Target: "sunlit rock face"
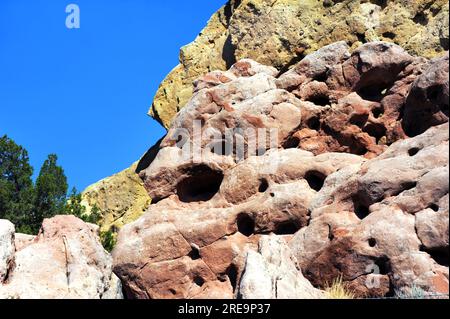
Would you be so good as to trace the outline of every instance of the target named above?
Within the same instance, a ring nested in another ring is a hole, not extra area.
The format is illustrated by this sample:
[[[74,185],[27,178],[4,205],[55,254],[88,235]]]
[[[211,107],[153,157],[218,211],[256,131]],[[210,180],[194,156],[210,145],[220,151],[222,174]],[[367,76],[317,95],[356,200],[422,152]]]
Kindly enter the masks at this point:
[[[123,299],[121,282],[112,271],[112,258],[104,249],[100,243],[98,233],[98,226],[87,224],[73,216],[57,216],[50,219],[45,220],[38,236],[34,237],[14,233],[14,226],[7,221],[0,221],[0,299]]]
[[[411,55],[399,46],[385,42],[372,42],[351,50],[346,42],[336,42],[314,52],[285,72],[278,74],[273,68],[248,59],[238,61],[227,71],[213,71],[198,78],[194,84],[194,94],[173,120],[166,137],[158,144],[151,158],[140,163],[140,175],[152,202],[144,216],[120,230],[117,246],[113,252],[115,273],[121,278],[129,298],[215,298],[258,297],[257,292],[272,298],[311,298],[327,296],[320,290],[339,277],[359,297],[391,296],[397,291],[407,293],[416,286],[431,294],[448,292],[448,120],[443,110],[440,96],[447,94],[448,78],[426,76],[439,65],[448,72],[448,58],[428,59]],[[439,88],[437,98],[429,98],[416,127],[406,115],[417,111],[417,91],[426,86]],[[292,279],[280,282],[280,295],[267,288],[279,276]],[[412,134],[407,128],[419,127],[423,134]],[[435,121],[421,118],[440,118]]]
[[[367,42],[378,41],[386,41],[401,45],[409,54],[431,58],[439,56],[448,49],[449,38],[448,21],[448,2],[444,0],[424,0],[362,1],[305,0],[301,1],[291,0],[276,1],[268,0],[231,0],[213,16],[194,42],[182,48],[180,54],[180,62],[161,84],[149,113],[167,128],[179,110],[184,107],[192,96],[194,81],[200,76],[213,70],[225,70],[237,61],[247,58],[284,70],[299,61],[306,55],[337,41],[345,41],[352,50]]]

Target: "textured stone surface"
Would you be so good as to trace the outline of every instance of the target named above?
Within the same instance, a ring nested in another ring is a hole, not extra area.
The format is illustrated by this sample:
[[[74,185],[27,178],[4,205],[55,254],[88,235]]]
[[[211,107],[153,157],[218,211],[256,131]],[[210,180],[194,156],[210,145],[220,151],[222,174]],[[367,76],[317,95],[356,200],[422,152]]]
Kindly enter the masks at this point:
[[[8,275],[9,270],[13,261],[14,253],[15,249],[14,242],[14,237],[15,229],[13,224],[8,221],[4,220],[0,220],[0,285],[4,282]]]
[[[429,130],[424,134],[412,139],[397,142],[379,157],[363,164],[350,166],[330,176],[327,180],[323,189],[309,208],[312,212],[310,225],[298,232],[290,244],[306,276],[314,285],[321,286],[326,282],[343,275],[344,281],[351,283],[359,296],[377,296],[393,293],[393,289],[400,290],[410,289],[415,285],[431,293],[448,293],[448,202],[448,148],[449,128],[447,124]],[[372,286],[374,282],[379,284]]]
[[[38,236],[32,243],[18,250],[13,254],[14,262],[9,264],[7,281],[0,285],[0,298],[5,299],[116,299],[122,298],[121,284],[116,276],[112,272],[112,259],[100,244],[98,237],[98,227],[87,224],[72,216],[58,216],[51,219],[45,220]],[[0,247],[0,255],[4,253],[4,248]],[[14,241],[11,245],[14,249]]]
[[[258,245],[263,237],[273,233],[273,244],[288,236],[295,236],[289,245],[299,263],[298,269],[282,257],[283,273],[292,278],[292,285],[280,286],[280,296],[307,296],[308,279],[316,288],[322,288],[342,276],[345,283],[359,296],[390,296],[397,290],[407,292],[417,285],[429,293],[445,293],[448,286],[448,223],[444,223],[449,209],[443,203],[448,197],[448,181],[442,177],[448,174],[448,123],[434,128],[434,122],[424,123],[416,119],[428,132],[411,139],[405,133],[403,116],[412,87],[437,60],[413,57],[399,46],[384,42],[374,42],[361,46],[352,52],[345,42],[337,42],[310,55],[278,77],[272,68],[247,59],[238,62],[227,71],[214,71],[200,77],[194,83],[194,94],[172,122],[167,135],[154,149],[153,155],[139,164],[141,177],[153,203],[140,219],[121,229],[113,255],[115,271],[121,279],[128,297],[133,298],[232,298],[240,295],[278,297],[269,287],[277,274],[271,262],[264,259],[271,244]],[[262,134],[263,145],[256,154],[251,152],[251,139],[243,133],[250,129],[277,129],[276,139]],[[232,132],[231,141],[240,143],[244,151],[228,146],[230,128]],[[201,156],[186,157],[185,149],[197,151]],[[428,79],[429,86],[441,82],[439,77]],[[262,285],[256,294],[255,281]],[[198,143],[194,143],[199,136],[205,137]],[[185,139],[184,133],[194,139]]]
[[[370,41],[390,41],[402,46],[411,54],[432,58],[448,49],[449,34],[448,25],[448,2],[443,0],[424,0],[362,1],[356,0],[336,1],[326,0],[322,1],[312,0],[303,1],[285,0],[250,0],[234,1],[229,2],[215,14],[195,41],[181,49],[180,63],[167,77],[162,83],[155,97],[150,114],[168,128],[173,118],[192,96],[194,82],[197,77],[214,70],[225,70],[236,61],[246,58],[284,70],[304,57],[326,45],[342,40],[346,42],[353,48]]]
[[[322,178],[349,164],[364,161],[360,157],[348,154],[325,154],[316,157],[311,153],[296,149],[282,151],[270,151],[262,157],[253,157],[233,166],[221,168],[213,162],[201,164],[201,169],[195,164],[183,163],[177,171],[183,171],[183,175],[168,170],[156,159],[147,171],[155,170],[154,174],[145,176],[152,181],[145,184],[154,185],[149,192],[161,200],[151,206],[147,213],[137,221],[126,226],[120,231],[117,245],[113,252],[115,271],[123,281],[129,297],[142,298],[198,298],[233,297],[243,269],[246,250],[258,243],[259,235],[273,232],[277,234],[293,234],[299,229],[307,225],[309,218],[307,207],[314,197]],[[266,171],[269,163],[277,163],[273,170]],[[211,182],[204,186],[197,186],[206,180]],[[166,176],[155,180],[152,176]],[[190,189],[179,185],[191,185]],[[219,189],[209,187],[215,184]],[[159,153],[166,153],[165,148]],[[210,181],[212,177],[219,180]],[[162,268],[175,270],[166,271]]]
[[[405,132],[410,136],[415,136],[424,132],[430,127],[448,122],[449,118],[449,57],[448,53],[443,57],[437,58],[430,61],[422,75],[416,79],[412,87],[405,106],[404,123]],[[421,121],[416,121],[419,117]]]
[[[103,216],[100,223],[102,231],[107,231],[113,228],[118,229],[124,225],[135,220],[141,216],[150,204],[150,198],[143,185],[142,181],[136,173],[137,163],[129,168],[119,173],[90,186],[82,194],[82,205],[86,207],[86,213],[90,213],[95,206]]]
[[[277,79],[277,87],[289,90],[305,103],[303,109],[303,118],[301,129],[291,136],[290,144],[315,153],[332,152],[347,152],[372,158],[380,154],[395,141],[406,137],[402,125],[402,117],[407,97],[413,81],[420,76],[427,63],[425,59],[412,57],[399,46],[384,42],[373,42],[359,47],[350,55],[348,46],[342,41],[325,47],[310,55]]]
[[[259,245],[258,251],[249,251],[246,259],[246,263],[240,286],[238,296],[244,299],[320,299],[325,297],[323,292],[313,287],[310,282],[305,279],[298,267],[297,262],[290,249],[283,238],[274,235],[270,236],[262,236]]]
[[[27,247],[33,243],[36,238],[36,236],[17,233],[15,235],[15,247],[16,251],[19,251]]]

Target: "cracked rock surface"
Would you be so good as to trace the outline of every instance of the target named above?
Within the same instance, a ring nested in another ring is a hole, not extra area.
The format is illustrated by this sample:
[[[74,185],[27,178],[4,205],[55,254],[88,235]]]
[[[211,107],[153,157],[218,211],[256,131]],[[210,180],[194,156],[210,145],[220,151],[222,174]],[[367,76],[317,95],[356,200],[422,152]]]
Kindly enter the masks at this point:
[[[33,239],[28,236],[18,235],[20,245],[16,248],[14,238],[14,227],[7,222],[0,221],[0,274],[0,299],[119,299],[123,298],[120,280],[112,272],[112,259],[99,242],[97,226],[87,224],[72,216],[57,216],[53,218],[45,220],[38,236]],[[8,258],[2,258],[6,251]],[[5,264],[7,277],[5,277]]]

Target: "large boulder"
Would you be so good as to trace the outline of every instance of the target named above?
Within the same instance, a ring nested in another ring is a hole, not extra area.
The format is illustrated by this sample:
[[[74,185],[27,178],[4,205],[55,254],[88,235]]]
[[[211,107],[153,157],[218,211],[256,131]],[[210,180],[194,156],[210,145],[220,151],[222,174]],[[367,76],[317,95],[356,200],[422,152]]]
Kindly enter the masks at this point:
[[[410,136],[415,136],[424,132],[430,127],[448,122],[449,118],[449,57],[448,52],[445,56],[434,59],[428,64],[424,73],[415,80],[407,99],[404,112],[404,128],[406,133]],[[419,117],[422,121],[416,121]]]
[[[167,77],[162,83],[155,97],[149,113],[167,128],[179,110],[185,106],[193,92],[193,82],[198,77],[214,69],[225,70],[239,59],[250,58],[262,63],[284,70],[299,61],[306,55],[336,41],[345,41],[350,47],[355,48],[367,42],[383,40],[398,44],[405,48],[410,54],[433,58],[448,49],[449,36],[448,23],[448,2],[443,0],[432,0],[354,1],[312,0],[302,1],[286,0],[282,1],[260,0],[231,0],[214,15],[194,42],[182,48],[180,55],[180,63]]]
[[[38,236],[19,250],[15,250],[14,239],[14,233],[9,232],[6,237],[2,235],[2,239],[9,239],[9,244],[5,247],[6,242],[0,241],[0,257],[6,253],[10,255],[7,267],[7,280],[0,284],[0,298],[5,299],[118,299],[123,298],[120,280],[112,272],[112,259],[99,242],[98,227],[87,224],[73,216],[59,216],[45,220]],[[6,234],[1,230],[0,234]]]
[[[448,276],[444,253],[449,246],[444,237],[449,225],[441,224],[446,215],[441,203],[448,194],[448,184],[441,178],[448,168],[448,124],[430,130],[415,139],[409,139],[403,129],[403,115],[411,87],[429,66],[428,59],[414,57],[393,43],[374,42],[361,46],[351,53],[347,43],[339,42],[325,47],[308,56],[279,77],[273,69],[248,59],[237,62],[227,71],[213,71],[197,79],[194,84],[194,94],[172,122],[167,135],[156,147],[152,155],[139,164],[141,177],[152,202],[146,213],[135,222],[127,225],[120,231],[116,248],[113,252],[114,270],[121,279],[128,298],[188,298],[279,297],[266,289],[255,295],[255,278],[265,277],[261,284],[269,285],[277,275],[290,277],[299,286],[282,286],[284,297],[315,295],[307,280],[316,287],[322,288],[342,276],[345,283],[359,296],[388,296],[396,289],[406,290],[416,284],[428,292],[441,293]],[[299,264],[296,268],[288,261],[281,274],[275,271],[271,262],[264,259],[268,249],[258,244],[266,234],[274,234],[273,245],[289,256],[289,249],[280,247],[279,236],[295,236],[289,245]],[[419,258],[406,258],[405,248]]]
[[[396,291],[405,291],[408,295],[413,287],[419,287],[429,293],[448,293],[449,274],[448,261],[448,222],[449,126],[446,124],[429,130],[424,134],[412,139],[397,142],[382,155],[368,162],[350,166],[330,176],[327,180],[323,189],[310,206],[311,220],[309,226],[300,230],[290,244],[306,277],[315,285],[320,287],[340,276],[362,297],[373,296],[377,297],[392,294]]]

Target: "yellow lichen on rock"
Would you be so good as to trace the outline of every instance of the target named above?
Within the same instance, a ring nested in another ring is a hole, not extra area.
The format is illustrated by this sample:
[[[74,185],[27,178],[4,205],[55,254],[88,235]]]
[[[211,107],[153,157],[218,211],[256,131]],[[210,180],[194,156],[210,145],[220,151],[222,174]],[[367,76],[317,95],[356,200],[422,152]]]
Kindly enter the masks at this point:
[[[82,205],[86,207],[86,213],[89,215],[96,206],[102,216],[100,226],[102,231],[109,231],[112,227],[118,229],[124,225],[138,219],[145,211],[149,207],[151,200],[143,185],[143,183],[139,177],[135,172],[138,163],[135,163],[129,168],[117,174],[100,181],[87,188],[82,194]]]
[[[333,42],[344,40],[354,48],[366,42],[380,40],[394,42],[405,48],[412,54],[432,58],[448,49],[449,34],[448,25],[448,2],[444,0],[374,0],[370,1],[358,0],[243,0],[229,2],[215,14],[195,41],[181,49],[180,64],[167,77],[161,85],[154,99],[150,114],[167,128],[175,114],[181,109],[192,95],[192,83],[197,77],[214,69],[224,70],[237,60],[248,58],[282,69],[301,59],[305,55]]]

